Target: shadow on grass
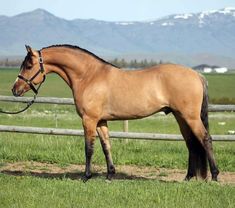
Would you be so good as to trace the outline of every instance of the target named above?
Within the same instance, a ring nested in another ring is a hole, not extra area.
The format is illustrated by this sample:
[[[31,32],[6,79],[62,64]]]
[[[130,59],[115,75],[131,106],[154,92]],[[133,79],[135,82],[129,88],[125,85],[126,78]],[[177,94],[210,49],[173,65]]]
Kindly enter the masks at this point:
[[[84,173],[82,172],[74,172],[56,173],[42,172],[42,173],[30,171],[24,172],[26,171],[14,170],[2,170],[0,173],[13,176],[30,176],[39,178],[54,179],[64,179],[79,180],[83,180],[83,177]],[[119,172],[118,174],[117,172],[113,178],[113,180],[148,180],[156,180],[161,182],[170,183],[180,183],[177,181],[170,181],[162,180],[162,178],[149,178],[141,176],[129,175],[125,173]],[[106,178],[106,173],[93,173],[92,175],[92,179],[102,178]]]

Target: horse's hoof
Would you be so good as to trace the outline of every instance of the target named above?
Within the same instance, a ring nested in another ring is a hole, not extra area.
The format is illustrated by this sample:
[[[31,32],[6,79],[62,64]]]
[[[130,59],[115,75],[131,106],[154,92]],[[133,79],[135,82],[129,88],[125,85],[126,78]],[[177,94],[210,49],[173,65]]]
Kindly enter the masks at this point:
[[[85,183],[90,179],[92,178],[92,175],[85,175],[85,177],[84,175],[82,179],[83,181]]]
[[[111,181],[113,178],[116,172],[114,167],[111,167],[113,168],[109,170],[107,174],[106,179],[107,180]]]
[[[111,183],[113,181],[111,180],[106,178],[105,182],[107,183]]]
[[[184,179],[184,181],[190,181],[190,179],[194,176],[186,175]]]
[[[217,175],[216,177],[212,177],[212,181],[217,182],[218,182],[218,180]]]
[[[219,170],[215,170],[212,174],[212,181],[216,181],[217,183],[218,180]]]
[[[108,181],[112,181],[114,174],[113,173],[111,174],[107,174],[106,179]]]

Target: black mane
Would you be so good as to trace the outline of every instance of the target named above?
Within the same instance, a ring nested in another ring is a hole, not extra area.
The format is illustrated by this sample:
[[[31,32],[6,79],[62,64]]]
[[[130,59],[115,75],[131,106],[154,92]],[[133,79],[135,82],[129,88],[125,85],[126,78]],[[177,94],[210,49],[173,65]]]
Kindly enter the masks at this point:
[[[83,51],[84,52],[92,56],[102,62],[106,64],[108,64],[117,68],[118,68],[118,67],[109,62],[108,62],[103,59],[99,57],[93,53],[85,49],[78,46],[66,44],[59,44],[55,45],[52,45],[47,47],[43,47],[41,50],[54,47],[63,47],[72,49],[77,50]]]

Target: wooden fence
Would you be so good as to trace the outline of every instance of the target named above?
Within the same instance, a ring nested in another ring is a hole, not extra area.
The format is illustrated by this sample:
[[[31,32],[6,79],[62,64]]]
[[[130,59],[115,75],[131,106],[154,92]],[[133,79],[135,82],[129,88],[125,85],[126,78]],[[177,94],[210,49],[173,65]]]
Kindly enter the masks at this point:
[[[50,128],[29,127],[17,126],[0,125],[0,132],[11,132],[24,133],[43,134],[58,135],[79,136],[83,136],[84,134],[83,130],[68,129]],[[123,132],[110,132],[110,137],[113,138],[133,139],[156,140],[165,140],[176,141],[183,140],[182,136],[177,134],[167,134],[145,133]],[[40,97],[35,100],[35,103],[54,104],[70,105],[74,105],[74,102],[72,98],[60,98],[44,97]],[[234,112],[235,110],[235,105],[209,105],[209,112],[225,112],[223,111]],[[11,102],[18,102],[25,103],[33,99],[32,98],[26,97],[18,97],[4,96],[0,96],[0,101]],[[213,135],[213,141],[235,141],[235,135]]]

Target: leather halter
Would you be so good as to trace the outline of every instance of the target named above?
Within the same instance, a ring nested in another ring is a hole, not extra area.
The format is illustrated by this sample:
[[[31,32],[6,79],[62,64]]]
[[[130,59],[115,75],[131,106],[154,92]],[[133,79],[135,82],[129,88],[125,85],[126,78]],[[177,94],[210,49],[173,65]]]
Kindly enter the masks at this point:
[[[38,94],[39,89],[44,81],[45,81],[46,76],[44,75],[46,74],[43,74],[45,70],[44,71],[43,60],[40,49],[38,52],[39,54],[39,63],[40,67],[38,71],[29,79],[26,78],[19,74],[18,77],[18,78],[23,80],[24,81],[28,84],[35,94]],[[43,75],[43,80],[36,89],[35,85],[34,87],[33,81],[41,72]]]
[[[36,72],[32,78],[28,79],[27,79],[21,75],[18,75],[18,78],[21,79],[27,83],[34,92],[35,94],[33,98],[34,99],[28,102],[26,107],[21,110],[15,112],[5,111],[1,109],[0,108],[0,113],[9,114],[18,114],[27,110],[35,101],[40,87],[45,80],[46,77],[45,74],[43,74],[45,70],[44,71],[43,60],[41,55],[41,51],[38,51],[39,55],[39,63],[40,67],[38,71]],[[32,82],[41,72],[43,75],[43,80],[36,89],[33,83]]]

